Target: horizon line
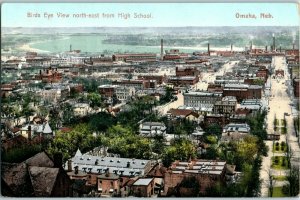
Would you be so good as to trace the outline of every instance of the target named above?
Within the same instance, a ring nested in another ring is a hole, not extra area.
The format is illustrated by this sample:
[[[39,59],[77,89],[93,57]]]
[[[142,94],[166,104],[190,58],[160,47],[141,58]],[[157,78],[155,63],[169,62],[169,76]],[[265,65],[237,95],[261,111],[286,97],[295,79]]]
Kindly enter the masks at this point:
[[[214,25],[216,26],[80,26],[82,27],[76,26],[58,26],[40,27],[28,27],[4,26],[0,27],[3,28],[180,28],[195,27],[199,28],[206,27],[299,27],[296,25],[278,25],[274,26],[256,25],[251,25],[233,26],[218,26]]]

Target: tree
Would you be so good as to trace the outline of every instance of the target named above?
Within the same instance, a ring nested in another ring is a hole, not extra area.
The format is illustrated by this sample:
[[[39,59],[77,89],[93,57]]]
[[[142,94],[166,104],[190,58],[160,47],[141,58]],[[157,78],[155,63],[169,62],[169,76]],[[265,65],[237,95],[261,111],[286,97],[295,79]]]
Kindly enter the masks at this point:
[[[287,177],[287,181],[289,182],[288,186],[289,190],[289,195],[292,197],[297,196],[299,193],[299,166],[293,166],[290,168],[289,175]]]
[[[91,94],[90,92],[87,96],[87,101],[88,99],[90,106],[93,108],[102,106],[101,105],[101,98],[100,94],[93,92]]]
[[[70,124],[71,121],[74,117],[74,113],[72,105],[68,103],[65,103],[61,105],[62,117],[62,122],[65,124]]]
[[[268,189],[269,193],[269,197],[273,197],[273,193],[274,187],[276,183],[276,179],[275,181],[273,174],[272,176],[272,172],[270,168],[269,170],[267,170],[268,177],[268,181],[267,179],[266,182]]]

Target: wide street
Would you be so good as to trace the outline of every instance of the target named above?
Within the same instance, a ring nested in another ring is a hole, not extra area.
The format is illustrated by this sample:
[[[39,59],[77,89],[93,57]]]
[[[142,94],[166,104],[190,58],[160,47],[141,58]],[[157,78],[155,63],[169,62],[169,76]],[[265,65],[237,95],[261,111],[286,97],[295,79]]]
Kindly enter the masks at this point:
[[[296,137],[294,132],[293,119],[291,112],[291,98],[288,93],[288,88],[286,83],[289,81],[289,77],[286,64],[285,63],[285,57],[277,56],[273,58],[272,64],[275,68],[274,71],[280,69],[284,69],[284,77],[271,77],[271,91],[269,97],[267,95],[266,97],[269,101],[269,111],[267,117],[267,130],[268,134],[274,134],[274,122],[275,116],[279,121],[279,127],[282,127],[281,119],[287,119],[287,134],[281,134],[280,137],[279,143],[287,141],[291,149],[293,157],[292,158],[292,165],[299,164],[299,160],[300,152]],[[284,153],[273,153],[272,150],[273,141],[265,141],[269,149],[268,156],[263,158],[261,171],[260,173],[260,177],[262,180],[261,197],[268,197],[268,184],[269,180],[268,176],[268,172],[270,169],[272,174],[277,176],[286,174],[287,170],[275,170],[271,169],[271,160],[272,156],[284,156]],[[275,186],[282,186],[283,183],[279,181],[276,181]],[[287,115],[284,114],[287,113]]]

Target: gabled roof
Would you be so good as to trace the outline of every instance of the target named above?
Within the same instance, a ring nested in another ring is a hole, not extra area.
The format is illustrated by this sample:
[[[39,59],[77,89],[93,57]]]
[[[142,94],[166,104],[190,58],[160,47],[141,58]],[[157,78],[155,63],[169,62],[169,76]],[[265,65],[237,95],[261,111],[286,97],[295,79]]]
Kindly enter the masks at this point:
[[[30,166],[48,167],[53,167],[54,165],[54,163],[45,152],[41,152],[39,153],[34,156],[30,158],[23,162],[29,165]]]
[[[34,191],[35,196],[40,196],[47,197],[51,196],[55,183],[57,176],[59,172],[59,168],[55,168],[41,167],[32,166],[30,167],[29,168],[29,173],[32,184]]]
[[[192,115],[196,117],[199,117],[199,115],[191,110],[187,109],[171,109],[169,112],[172,114],[170,115],[177,116],[182,116],[186,117],[190,115]]]
[[[80,150],[78,149],[76,152],[75,156],[74,157],[78,156],[82,156],[82,154]]]
[[[51,134],[52,133],[52,129],[50,127],[48,121],[45,125],[44,130],[43,128],[43,133],[46,134]]]

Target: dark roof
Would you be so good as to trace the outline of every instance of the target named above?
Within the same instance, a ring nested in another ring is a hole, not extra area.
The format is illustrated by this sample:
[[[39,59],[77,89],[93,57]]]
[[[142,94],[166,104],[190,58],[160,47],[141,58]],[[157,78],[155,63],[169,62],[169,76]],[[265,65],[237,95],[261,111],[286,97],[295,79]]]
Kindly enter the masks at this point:
[[[47,197],[51,196],[55,183],[57,176],[59,172],[59,168],[55,168],[41,167],[32,166],[30,167],[29,168],[29,173],[31,181],[34,191],[35,196],[40,196]]]
[[[47,167],[53,167],[54,165],[54,163],[45,152],[41,152],[39,153],[34,156],[30,158],[25,161],[24,162],[30,166]]]
[[[192,110],[184,109],[171,109],[169,112],[174,116],[183,116],[188,117],[186,116],[192,115],[196,117],[199,117],[199,115],[193,111]]]

